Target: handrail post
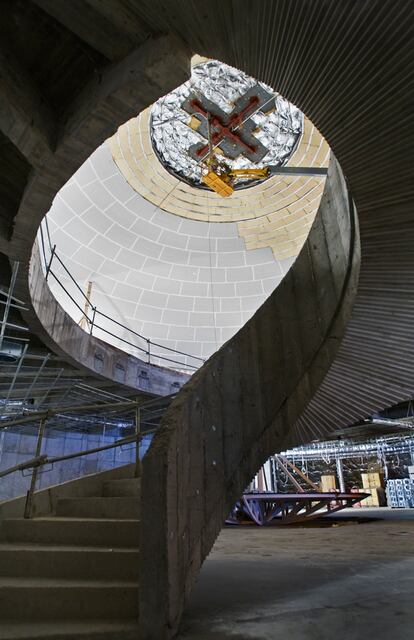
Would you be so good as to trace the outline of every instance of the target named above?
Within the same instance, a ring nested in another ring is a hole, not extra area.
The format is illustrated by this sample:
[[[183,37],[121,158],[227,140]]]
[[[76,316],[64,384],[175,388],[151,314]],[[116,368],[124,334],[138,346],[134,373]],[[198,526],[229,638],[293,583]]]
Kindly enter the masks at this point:
[[[32,518],[33,503],[34,493],[36,485],[38,473],[38,466],[34,466],[33,469],[30,486],[27,494],[24,513],[24,518]],[[41,453],[43,439],[44,433],[45,428],[46,418],[41,418],[40,420],[37,438],[36,450],[35,454],[35,458],[39,457]]]
[[[135,477],[141,477],[141,467],[140,452],[140,448],[141,416],[141,411],[138,405],[135,412],[135,424],[136,444],[136,448],[135,471]]]
[[[92,319],[90,323],[90,335],[92,335],[93,331],[94,324],[95,320],[96,310],[96,306],[93,307]]]
[[[97,314],[118,326],[130,332],[141,340],[147,343],[147,352],[143,347],[129,341],[119,335],[110,331],[102,325],[97,325],[100,330],[147,354],[147,362],[151,365],[151,339],[147,338],[99,310],[91,304],[90,295],[90,290],[91,280],[88,284],[88,292],[85,296],[85,294],[74,277],[64,263],[57,252],[57,244],[51,245],[49,231],[48,236],[49,244],[51,252],[48,264],[46,260],[45,243],[43,230],[41,225],[40,229],[45,271],[45,279],[47,282],[50,273],[53,275],[57,283],[69,298],[82,313],[81,319],[78,323],[85,331],[89,330],[89,334],[93,336],[93,331],[95,324]],[[55,258],[74,284],[77,290],[79,290],[86,301],[85,306],[83,310],[76,300],[69,292],[61,281],[51,270],[52,263]],[[154,342],[153,344],[165,351],[199,361],[204,362],[203,358],[182,352],[167,346]],[[166,361],[181,365],[183,364],[181,360],[171,359],[160,353],[156,357],[157,360]],[[92,320],[89,319],[88,310],[92,308]],[[196,369],[196,365],[187,365],[192,369]]]
[[[56,249],[56,244],[54,244],[52,249],[50,259],[46,269],[46,273],[45,278],[47,281],[51,266]]]

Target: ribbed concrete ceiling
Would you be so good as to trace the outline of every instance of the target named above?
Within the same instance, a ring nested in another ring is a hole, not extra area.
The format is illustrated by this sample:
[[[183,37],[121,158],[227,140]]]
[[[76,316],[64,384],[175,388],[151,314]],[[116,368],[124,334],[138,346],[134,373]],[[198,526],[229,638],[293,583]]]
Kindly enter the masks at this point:
[[[95,152],[58,194],[48,215],[48,220],[52,241],[65,265],[85,292],[88,281],[92,282],[92,303],[108,316],[161,344],[197,357],[207,358],[245,323],[279,283],[299,252],[311,226],[323,191],[325,179],[319,176],[275,176],[263,182],[234,193],[232,197],[224,199],[214,192],[197,188],[172,176],[161,163],[152,146],[149,131],[150,108],[121,127],[115,135]],[[295,166],[326,166],[329,158],[328,145],[310,121],[305,118],[301,137],[288,164]],[[80,312],[55,280],[50,279],[50,286],[57,299],[76,321],[80,320]],[[54,270],[69,293],[83,306],[79,294],[62,267],[55,261]],[[131,347],[98,329],[94,334],[124,349],[134,351]],[[187,357],[178,358],[185,364],[201,364]],[[100,318],[101,325],[113,332],[113,325]],[[121,336],[130,341],[132,335],[117,329]]]

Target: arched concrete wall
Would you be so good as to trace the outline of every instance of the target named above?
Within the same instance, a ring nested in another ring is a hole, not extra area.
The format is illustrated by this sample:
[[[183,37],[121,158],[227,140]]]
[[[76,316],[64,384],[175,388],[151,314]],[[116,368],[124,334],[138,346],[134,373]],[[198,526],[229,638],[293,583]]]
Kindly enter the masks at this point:
[[[30,319],[30,326],[43,341],[48,346],[54,351],[64,356],[66,360],[98,377],[107,378],[146,394],[167,395],[173,393],[188,380],[189,374],[148,363],[89,334],[77,325],[57,301],[49,287],[43,272],[39,250],[36,243],[32,253],[28,281],[31,302]]]
[[[332,160],[321,204],[307,241],[293,266],[279,286],[245,326],[213,356],[190,380],[170,407],[144,461],[142,485],[142,508],[145,515],[141,525],[141,559],[140,608],[144,638],[160,640],[174,635],[186,600],[203,561],[210,551],[230,509],[260,467],[272,453],[283,448],[292,427],[317,389],[336,352],[350,314],[356,291],[359,268],[359,243],[353,207],[349,210],[348,192],[336,161]]]
[[[54,298],[44,278],[35,237],[40,222],[49,209],[57,192],[96,148],[124,122],[145,108],[166,91],[171,90],[188,78],[190,66],[189,49],[173,36],[163,36],[149,40],[117,64],[110,66],[100,78],[96,77],[76,96],[59,123],[49,120],[46,134],[42,128],[45,122],[35,117],[31,123],[23,106],[35,109],[37,102],[24,103],[21,95],[12,91],[6,92],[8,110],[15,116],[4,119],[4,131],[32,164],[32,171],[14,220],[12,236],[0,238],[0,249],[12,259],[18,260],[20,265],[14,294],[26,302],[28,309],[22,315],[32,331],[52,350],[65,357],[67,361],[99,377],[108,378],[145,394],[168,395],[176,390],[175,382],[181,386],[187,381],[188,375],[144,362],[101,340],[90,336],[76,325]]]

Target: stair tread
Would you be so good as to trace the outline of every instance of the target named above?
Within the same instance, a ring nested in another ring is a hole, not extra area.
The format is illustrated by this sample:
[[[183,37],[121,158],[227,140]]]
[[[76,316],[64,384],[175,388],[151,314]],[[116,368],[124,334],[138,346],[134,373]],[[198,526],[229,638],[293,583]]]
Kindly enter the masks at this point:
[[[118,483],[134,483],[138,484],[142,481],[140,477],[133,477],[131,478],[121,478],[108,480],[103,484]]]
[[[50,516],[48,517],[41,517],[30,519],[30,520],[22,518],[7,518],[2,522],[17,522],[15,521],[24,522],[68,522],[99,522],[104,523],[116,521],[128,522],[132,522],[139,523],[141,519],[137,518],[95,518],[63,516]]]
[[[136,496],[104,496],[77,496],[59,497],[57,501],[74,501],[78,502],[85,501],[110,501],[115,500],[119,501],[121,500],[136,501]]]
[[[124,580],[101,579],[95,580],[76,578],[60,578],[38,577],[10,577],[0,576],[0,589],[5,588],[12,588],[33,587],[37,589],[42,588],[48,588],[52,587],[57,588],[91,587],[98,588],[125,588],[138,587],[138,581]]]
[[[8,542],[0,542],[0,551],[32,551],[49,552],[54,551],[58,552],[73,551],[84,553],[96,552],[101,553],[106,553],[110,554],[115,552],[120,553],[138,553],[138,547],[110,547],[82,545],[73,544],[73,545],[42,543]]]
[[[76,500],[77,502],[81,500],[85,500],[89,501],[96,500],[100,501],[105,500],[136,500],[136,496],[63,496],[60,498],[58,498],[58,502],[61,500]]]
[[[139,499],[141,492],[141,478],[132,478],[130,479],[116,479],[105,482],[102,489],[103,497],[132,497]]]
[[[105,518],[118,520],[125,519],[138,519],[140,511],[140,503],[137,498],[128,496],[105,497],[101,497],[63,498],[59,498],[56,503],[56,515],[68,517],[93,518]]]
[[[121,548],[126,547],[135,548],[139,547],[139,537],[140,519],[131,517],[122,518],[113,518],[101,517],[84,517],[78,518],[70,516],[56,517],[51,516],[28,520],[23,518],[5,519],[1,522],[0,533],[0,542],[7,544],[12,543],[27,544],[41,544],[63,546],[89,546],[105,548]]]
[[[79,636],[90,634],[100,634],[111,633],[123,634],[118,637],[124,637],[125,633],[133,633],[135,638],[138,631],[138,626],[136,621],[132,619],[124,620],[90,620],[80,621],[52,620],[23,622],[12,620],[3,620],[0,627],[2,640],[28,640],[32,639],[41,640],[48,637],[59,638],[64,638],[68,636],[69,640]]]

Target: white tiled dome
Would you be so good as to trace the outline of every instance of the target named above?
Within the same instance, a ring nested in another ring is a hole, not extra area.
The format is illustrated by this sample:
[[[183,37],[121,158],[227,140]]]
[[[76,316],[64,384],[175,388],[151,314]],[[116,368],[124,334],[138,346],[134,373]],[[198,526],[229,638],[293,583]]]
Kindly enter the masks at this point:
[[[100,310],[144,335],[165,345],[193,355],[207,357],[240,328],[277,285],[294,259],[276,260],[270,247],[247,251],[244,239],[239,236],[237,223],[208,223],[184,218],[162,211],[135,192],[122,176],[113,160],[108,144],[103,144],[88,160],[58,194],[48,215],[50,233],[58,254],[79,284],[85,288],[89,280],[93,281],[92,301]],[[54,280],[50,279],[50,286],[61,304],[77,322],[81,314]],[[56,261],[53,268],[73,296],[77,295],[75,288]]]
[[[98,316],[101,330],[94,328],[94,335],[142,357],[147,343],[119,325],[114,329],[113,320],[158,344],[204,359],[211,355],[243,325],[277,286],[301,249],[315,216],[326,180],[319,176],[274,176],[265,182],[236,192],[229,198],[222,198],[213,192],[192,187],[169,174],[159,161],[152,148],[148,128],[149,108],[121,127],[113,137],[96,150],[58,194],[47,217],[52,241],[60,258],[83,290],[92,282],[92,304],[109,317]],[[302,137],[289,163],[298,166],[328,166],[329,146],[309,120],[305,117]],[[77,322],[83,315],[53,277],[48,281],[58,301]],[[59,262],[54,260],[53,271],[72,297],[83,307],[81,295]],[[199,366],[202,361],[174,355],[173,359],[183,364]]]

